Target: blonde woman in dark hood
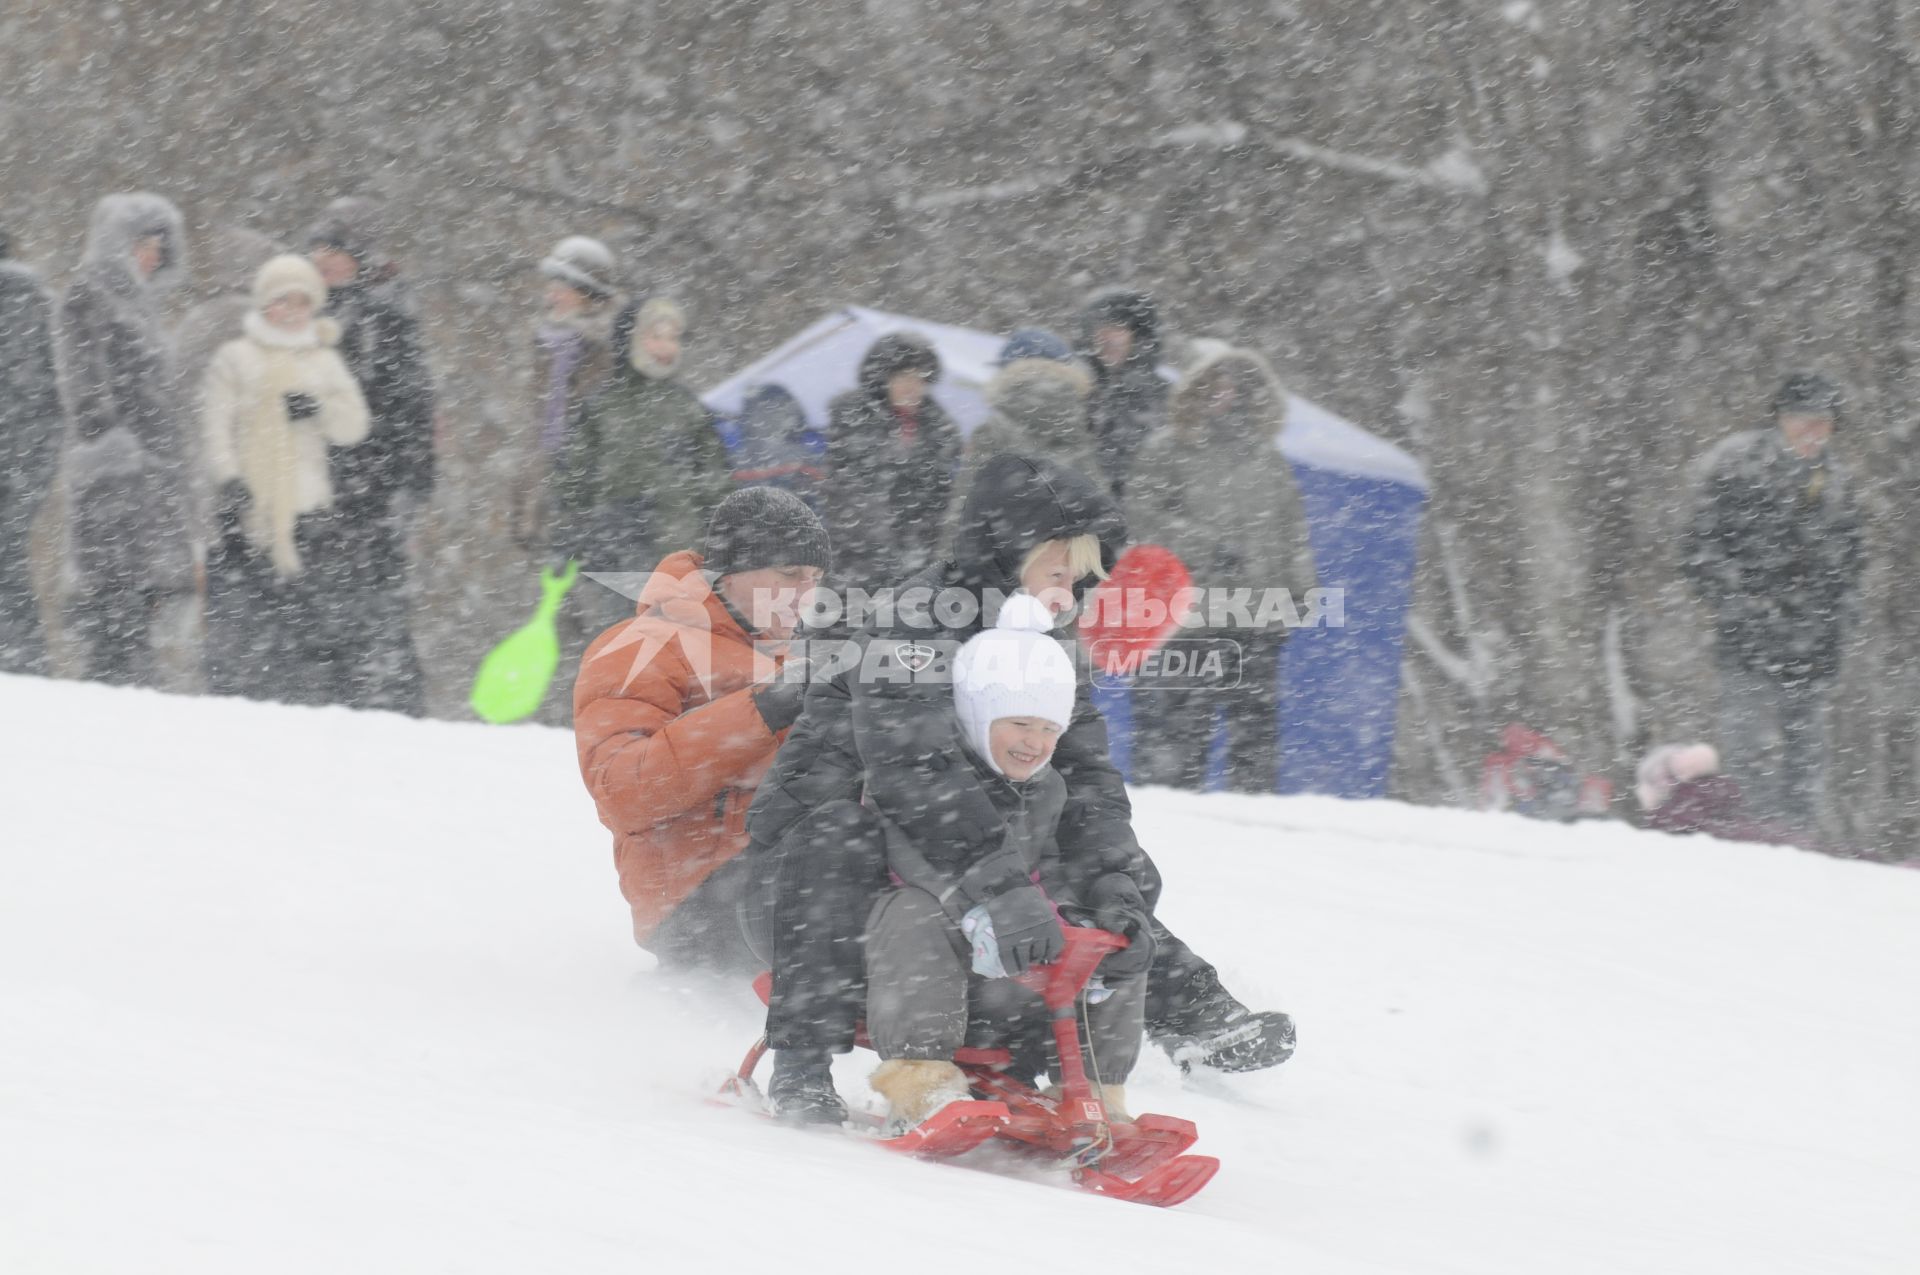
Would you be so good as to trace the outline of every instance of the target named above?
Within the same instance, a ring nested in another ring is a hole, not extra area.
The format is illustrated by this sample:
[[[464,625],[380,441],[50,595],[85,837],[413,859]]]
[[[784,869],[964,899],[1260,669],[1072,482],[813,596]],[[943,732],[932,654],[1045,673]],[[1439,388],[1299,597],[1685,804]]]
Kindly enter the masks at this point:
[[[160,295],[185,277],[186,261],[182,218],[172,203],[154,194],[107,195],[94,208],[81,267],[61,302],[58,326],[73,433],[66,458],[69,539],[75,579],[65,627],[89,675],[104,681],[181,688],[164,672],[163,648],[193,626],[196,603],[182,416],[172,350],[161,318]]]
[[[1288,590],[1297,604],[1317,582],[1303,505],[1291,469],[1275,444],[1286,420],[1286,393],[1267,361],[1256,353],[1216,341],[1193,341],[1188,369],[1170,398],[1169,423],[1142,446],[1129,491],[1129,520],[1139,541],[1162,544],[1180,556],[1202,590],[1225,590]],[[1139,698],[1149,722],[1142,734],[1140,779],[1198,789],[1204,784],[1207,752],[1216,707],[1225,705],[1229,738],[1227,783],[1238,791],[1271,792],[1277,783],[1278,657],[1288,631],[1276,621],[1260,622],[1211,627],[1196,617],[1194,633],[1234,639],[1242,649],[1241,683],[1233,688],[1165,689]]]

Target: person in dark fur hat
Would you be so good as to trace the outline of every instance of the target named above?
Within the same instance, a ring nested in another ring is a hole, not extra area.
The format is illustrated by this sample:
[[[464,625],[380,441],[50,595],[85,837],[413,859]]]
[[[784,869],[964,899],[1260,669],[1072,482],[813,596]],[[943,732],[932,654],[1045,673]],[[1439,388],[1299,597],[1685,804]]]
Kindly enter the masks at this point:
[[[822,508],[837,549],[837,571],[854,587],[888,587],[930,563],[937,553],[961,447],[960,432],[929,393],[942,372],[938,355],[924,337],[910,333],[891,333],[878,338],[863,357],[857,387],[836,397],[830,405],[825,478],[820,487]]]

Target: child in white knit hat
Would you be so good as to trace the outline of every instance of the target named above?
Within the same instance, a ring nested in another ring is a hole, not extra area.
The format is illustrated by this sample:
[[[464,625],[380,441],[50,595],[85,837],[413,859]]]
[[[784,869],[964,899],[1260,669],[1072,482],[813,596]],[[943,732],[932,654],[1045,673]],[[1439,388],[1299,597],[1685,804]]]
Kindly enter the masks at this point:
[[[883,1061],[870,1083],[888,1101],[890,1127],[906,1130],[969,1093],[952,1055],[962,1046],[984,1044],[993,1024],[1030,1020],[1038,1035],[1045,1022],[1038,997],[1008,977],[1058,957],[1065,946],[1062,916],[1124,934],[1132,945],[1104,961],[1099,973],[1111,994],[1088,1006],[1086,1046],[1095,1061],[1112,1118],[1125,1119],[1122,1086],[1137,1059],[1143,1028],[1145,970],[1151,959],[1150,915],[1135,879],[1094,855],[1067,856],[1055,836],[1066,799],[1065,781],[1049,766],[1056,743],[1072,719],[1077,673],[1068,652],[1049,633],[1053,616],[1037,599],[1017,593],[1002,607],[996,626],[974,636],[957,652],[952,669],[954,706],[964,750],[949,762],[975,768],[1006,823],[1005,838],[979,847],[964,861],[933,863],[902,832],[888,827],[888,864],[901,885],[876,903],[867,931],[868,1035]]]

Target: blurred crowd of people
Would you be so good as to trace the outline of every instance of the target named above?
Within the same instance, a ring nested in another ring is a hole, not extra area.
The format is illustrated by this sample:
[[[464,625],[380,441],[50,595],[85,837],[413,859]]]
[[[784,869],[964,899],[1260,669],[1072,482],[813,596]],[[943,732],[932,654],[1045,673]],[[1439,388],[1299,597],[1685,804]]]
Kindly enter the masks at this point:
[[[306,232],[306,255],[275,253],[266,239],[241,235],[221,245],[216,272],[244,271],[229,292],[204,299],[169,324],[163,300],[190,272],[183,219],[176,206],[156,194],[107,195],[94,208],[80,262],[57,303],[23,265],[0,260],[0,517],[0,670],[49,671],[46,619],[61,633],[74,672],[103,682],[424,713],[422,681],[407,618],[407,538],[433,487],[435,391],[415,316],[393,263],[383,255],[379,209],[362,199],[335,200]],[[32,530],[51,500],[54,577],[32,588]]]
[[[214,264],[235,286],[168,322],[165,297],[189,276],[181,213],[156,194],[123,194],[98,202],[79,269],[56,302],[27,268],[8,259],[0,284],[6,499],[1,547],[0,669],[46,672],[49,656],[29,570],[31,526],[45,499],[57,502],[59,576],[48,607],[81,675],[116,683],[423,713],[420,670],[407,615],[408,540],[435,482],[435,387],[415,310],[390,256],[380,208],[355,196],[333,201],[305,232],[301,254],[276,253],[266,236],[226,231]],[[533,264],[546,285],[532,336],[534,391],[525,419],[531,458],[510,496],[513,536],[533,556],[598,572],[643,573],[665,553],[698,541],[709,513],[737,486],[779,486],[818,509],[836,544],[836,582],[875,589],[895,584],[940,555],[970,481],[990,455],[1011,451],[1051,458],[1090,475],[1126,502],[1142,534],[1180,552],[1201,585],[1259,583],[1304,591],[1315,579],[1300,498],[1273,441],[1285,418],[1285,392],[1263,357],[1219,342],[1196,343],[1192,375],[1171,390],[1159,314],[1149,293],[1107,288],[1088,299],[1072,339],[1035,326],[1010,337],[987,393],[992,415],[966,440],[931,392],[945,371],[935,347],[913,332],[880,336],[822,424],[810,422],[786,386],[753,386],[735,420],[719,422],[681,378],[689,313],[675,297],[636,294],[607,244],[580,234],[563,238]],[[1237,788],[1272,789],[1276,678],[1248,673],[1267,692],[1235,698],[1228,778]],[[1142,753],[1143,778],[1200,784],[1192,739],[1211,728],[1217,699],[1198,691],[1155,697],[1171,747]],[[562,629],[571,655],[633,608],[613,589],[582,588],[570,599]],[[1245,634],[1250,658],[1271,675],[1283,632]],[[1145,461],[1153,481],[1129,481]]]
[[[190,272],[181,215],[164,197],[109,194],[94,209],[82,257],[57,301],[0,240],[0,671],[49,672],[46,619],[61,631],[70,670],[101,681],[424,713],[422,677],[408,618],[408,543],[435,482],[436,391],[421,331],[377,204],[347,196],[321,210],[293,255],[246,231],[227,232],[213,264],[232,284],[169,322],[163,300]],[[787,386],[752,386],[735,421],[719,422],[681,378],[689,310],[673,297],[637,294],[607,244],[575,234],[528,263],[545,280],[544,311],[533,325],[534,392],[524,414],[530,461],[509,497],[514,538],[534,557],[596,571],[644,573],[665,554],[698,542],[709,514],[737,486],[782,487],[818,510],[834,543],[837,583],[878,588],[903,580],[941,555],[973,475],[997,452],[1041,456],[1093,477],[1122,503],[1134,537],[1174,549],[1200,586],[1313,588],[1316,574],[1298,489],[1273,441],[1286,422],[1286,395],[1271,365],[1256,352],[1217,340],[1170,341],[1151,293],[1111,287],[1088,297],[1068,337],[1039,326],[1015,331],[986,390],[991,416],[965,439],[931,392],[944,372],[936,348],[910,331],[880,336],[823,423],[810,421]],[[1829,446],[1844,409],[1839,385],[1802,373],[1780,387],[1769,422],[1727,440],[1701,461],[1695,507],[1677,550],[1681,571],[1714,618],[1720,679],[1719,760],[1744,784],[1762,825],[1800,826],[1822,799],[1825,702],[1856,607],[1862,550],[1850,480]],[[1208,740],[1224,728],[1228,787],[1270,792],[1277,772],[1278,665],[1285,628],[1227,632],[1245,651],[1244,692],[1174,691],[1139,698],[1135,779],[1197,787],[1208,782]],[[572,656],[634,604],[611,589],[576,589],[562,628]],[[55,529],[57,579],[34,584],[35,518]]]

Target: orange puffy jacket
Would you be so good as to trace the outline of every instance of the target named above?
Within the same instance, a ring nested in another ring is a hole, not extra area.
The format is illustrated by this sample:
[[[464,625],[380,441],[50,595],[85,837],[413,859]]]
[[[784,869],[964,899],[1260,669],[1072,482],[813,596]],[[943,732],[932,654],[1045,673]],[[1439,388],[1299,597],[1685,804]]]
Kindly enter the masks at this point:
[[[635,937],[644,946],[666,916],[720,866],[746,848],[746,810],[783,737],[770,731],[751,698],[754,683],[771,678],[782,661],[756,651],[750,638],[700,573],[701,557],[684,550],[663,559],[643,588],[635,619],[609,628],[588,646],[574,690],[574,729],[582,774],[602,821],[615,835],[615,857],[622,893],[632,909]]]

